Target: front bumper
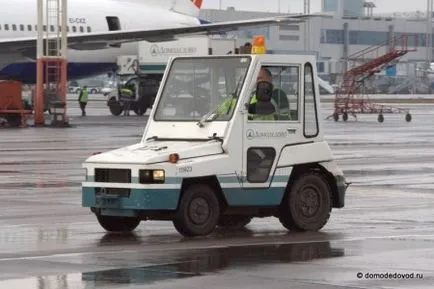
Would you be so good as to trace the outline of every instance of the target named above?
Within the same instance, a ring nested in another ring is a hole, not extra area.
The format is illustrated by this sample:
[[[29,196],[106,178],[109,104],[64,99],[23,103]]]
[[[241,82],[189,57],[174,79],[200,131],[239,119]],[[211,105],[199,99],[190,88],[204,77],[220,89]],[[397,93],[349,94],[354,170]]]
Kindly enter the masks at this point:
[[[161,184],[161,188],[131,188],[129,194],[125,195],[119,195],[107,193],[103,190],[100,190],[95,187],[83,186],[82,189],[82,206],[100,209],[132,210],[174,210],[177,208],[180,195],[180,188],[168,188]]]
[[[337,208],[343,208],[345,204],[345,197],[347,188],[349,187],[350,183],[346,182],[345,177],[342,175],[337,175],[339,176],[335,176],[336,185],[337,189],[337,202],[335,206]]]

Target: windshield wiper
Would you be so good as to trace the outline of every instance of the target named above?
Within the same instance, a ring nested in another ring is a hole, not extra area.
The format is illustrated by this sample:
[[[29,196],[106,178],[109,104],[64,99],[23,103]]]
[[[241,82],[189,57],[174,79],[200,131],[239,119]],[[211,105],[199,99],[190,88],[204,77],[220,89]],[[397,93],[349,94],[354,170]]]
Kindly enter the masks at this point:
[[[215,108],[206,114],[201,118],[197,124],[200,128],[204,127],[204,123],[206,122],[210,122],[212,121],[220,115],[217,112],[218,109],[220,105],[219,103]],[[240,91],[243,78],[243,75],[241,75],[237,83],[237,85],[235,91],[232,93],[230,98],[232,103],[233,98],[234,99],[237,99],[239,96]],[[229,111],[231,108],[232,107],[229,107]]]
[[[207,122],[212,121],[216,117],[218,116],[217,111],[219,107],[219,105],[216,105],[218,106],[203,116],[197,123],[198,126],[202,128],[203,126],[204,128],[204,123]],[[214,113],[214,115],[211,120],[207,119],[213,115]]]
[[[158,136],[153,136],[151,137],[146,139],[146,141],[152,140],[156,141],[154,140],[158,140]]]

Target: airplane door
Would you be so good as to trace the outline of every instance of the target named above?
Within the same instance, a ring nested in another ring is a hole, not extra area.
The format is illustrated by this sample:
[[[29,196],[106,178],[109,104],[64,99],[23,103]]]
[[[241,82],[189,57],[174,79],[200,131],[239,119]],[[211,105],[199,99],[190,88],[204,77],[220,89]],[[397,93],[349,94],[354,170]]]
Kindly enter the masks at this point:
[[[243,188],[248,196],[248,202],[252,205],[279,205],[291,172],[286,168],[278,168],[277,163],[283,147],[289,144],[294,144],[301,141],[303,137],[303,127],[300,118],[300,83],[301,79],[300,74],[301,69],[298,64],[281,66],[271,65],[262,67],[258,79],[270,81],[270,77],[273,84],[273,93],[272,102],[275,108],[274,119],[270,120],[264,120],[246,117],[244,124],[243,149],[243,171],[245,172],[243,180]]]
[[[115,16],[107,16],[106,19],[108,26],[109,31],[116,31],[121,30],[121,24],[119,18]],[[111,44],[110,47],[120,48],[121,46],[121,44]]]

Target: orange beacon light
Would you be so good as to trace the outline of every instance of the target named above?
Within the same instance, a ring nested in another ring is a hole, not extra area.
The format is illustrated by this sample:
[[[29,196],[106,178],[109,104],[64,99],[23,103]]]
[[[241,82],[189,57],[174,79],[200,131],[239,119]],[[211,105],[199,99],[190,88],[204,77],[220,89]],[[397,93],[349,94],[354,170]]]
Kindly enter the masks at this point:
[[[254,36],[252,40],[252,54],[265,54],[266,52],[265,40],[265,36],[263,35],[256,35],[258,36]]]

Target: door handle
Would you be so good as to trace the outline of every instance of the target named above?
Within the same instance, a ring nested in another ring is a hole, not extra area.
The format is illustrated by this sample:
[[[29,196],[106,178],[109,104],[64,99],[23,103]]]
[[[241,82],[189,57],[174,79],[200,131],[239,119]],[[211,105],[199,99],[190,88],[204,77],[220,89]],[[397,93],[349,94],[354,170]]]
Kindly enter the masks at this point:
[[[296,129],[294,128],[287,128],[288,133],[293,134],[295,134],[296,133]]]

